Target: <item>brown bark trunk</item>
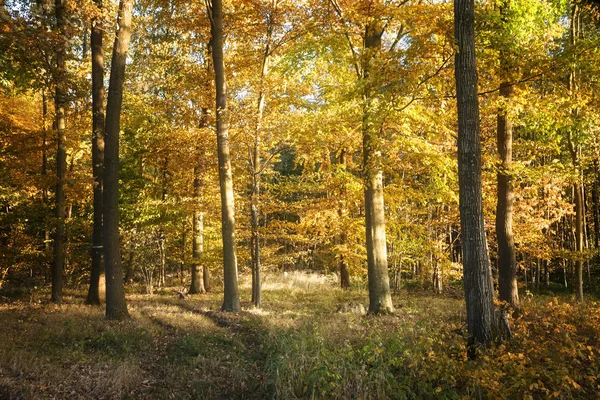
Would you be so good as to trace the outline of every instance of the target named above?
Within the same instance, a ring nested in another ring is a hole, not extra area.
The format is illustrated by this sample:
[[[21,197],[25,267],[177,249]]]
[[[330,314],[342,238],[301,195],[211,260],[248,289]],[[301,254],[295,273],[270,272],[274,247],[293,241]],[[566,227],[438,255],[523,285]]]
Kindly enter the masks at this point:
[[[513,89],[511,83],[505,82],[500,85],[500,95],[503,99],[503,104],[498,111],[497,124],[497,146],[501,164],[498,168],[497,179],[496,231],[498,251],[498,279],[499,299],[506,302],[515,308],[519,308],[519,301],[517,281],[517,268],[515,247],[512,229],[513,199],[513,190],[512,179],[510,170],[512,162],[513,126],[508,114],[507,105],[512,97]]]
[[[67,99],[66,98],[65,50],[66,44],[64,40],[57,46],[57,65],[55,77],[56,80],[55,105],[57,136],[57,148],[56,165],[57,177],[55,203],[55,208],[56,228],[54,240],[54,253],[52,269],[52,286],[51,301],[58,304],[62,302],[62,291],[64,275],[65,261],[65,242],[66,236],[65,229],[65,189],[66,155],[65,112]],[[65,37],[65,20],[64,11],[65,5],[63,0],[55,0],[56,29],[63,38]]]
[[[582,184],[579,169],[579,146],[573,143],[571,132],[568,133],[568,144],[573,164],[577,177],[577,181],[573,187],[574,192],[575,220],[575,249],[578,254],[575,263],[575,281],[576,299],[581,302],[583,301],[583,263],[582,254],[584,246],[584,223],[582,189]],[[570,22],[570,42],[571,46],[575,46],[579,33],[579,8],[574,4]],[[571,70],[569,75],[568,84],[569,91],[572,97],[575,96],[577,88],[575,71]]]
[[[594,159],[594,167],[593,171],[594,173],[593,177],[592,200],[592,205],[594,228],[594,248],[598,249],[599,245],[600,233],[599,203],[598,177],[598,161]]]
[[[93,22],[91,36],[92,70],[92,160],[93,186],[93,218],[91,274],[89,289],[86,302],[89,304],[100,305],[99,286],[100,276],[104,274],[104,269],[102,257],[103,253],[103,230],[102,226],[103,216],[103,202],[102,198],[103,186],[104,131],[105,124],[104,101],[104,69],[103,40],[103,29],[100,18]],[[95,0],[98,7],[102,7],[102,0]]]
[[[134,258],[134,252],[130,250],[128,260],[126,266],[126,270],[124,280],[124,284],[128,284],[132,282],[133,281],[134,273],[134,264],[133,266]],[[101,283],[104,279],[100,279]]]
[[[44,260],[41,273],[47,283],[48,281],[48,266],[52,249],[51,248],[50,216],[48,211],[49,199],[47,182],[48,170],[48,150],[47,146],[48,124],[48,102],[45,90],[42,90],[42,104],[43,108],[42,121],[42,164],[41,171],[43,180],[42,199],[44,206]]]
[[[126,61],[131,32],[131,22],[133,6],[133,0],[121,0],[119,4],[118,27],[113,49],[106,113],[105,148],[104,169],[105,167],[103,196],[104,212],[104,256],[106,280],[106,317],[110,319],[121,319],[129,317],[124,291],[119,238],[119,210],[118,206],[119,188],[119,142],[120,122],[125,74]]]
[[[223,13],[221,0],[214,0],[208,10],[211,24],[211,35],[213,64],[216,86],[216,129],[218,149],[218,160],[222,215],[223,264],[224,268],[224,299],[222,307],[223,311],[239,312],[240,308],[238,286],[237,258],[235,244],[235,218],[234,197],[229,145],[228,126],[227,91],[223,47]]]
[[[469,357],[475,357],[476,346],[481,344],[486,345],[492,341],[494,321],[493,286],[486,239],[482,202],[481,154],[477,76],[475,52],[474,17],[474,0],[454,0],[454,10],[455,36],[458,47],[455,58],[455,70],[458,116],[458,156],[459,202],[464,270],[464,284],[467,314]]]
[[[366,244],[368,269],[369,313],[375,314],[394,312],[389,283],[386,241],[384,200],[383,189],[382,147],[382,133],[378,121],[377,100],[373,90],[371,62],[381,50],[381,40],[383,33],[383,29],[381,21],[375,18],[365,28],[364,44],[366,56],[363,65],[363,74],[362,78],[365,83],[365,88],[363,96],[363,119],[362,124],[363,146],[363,161],[365,210]]]

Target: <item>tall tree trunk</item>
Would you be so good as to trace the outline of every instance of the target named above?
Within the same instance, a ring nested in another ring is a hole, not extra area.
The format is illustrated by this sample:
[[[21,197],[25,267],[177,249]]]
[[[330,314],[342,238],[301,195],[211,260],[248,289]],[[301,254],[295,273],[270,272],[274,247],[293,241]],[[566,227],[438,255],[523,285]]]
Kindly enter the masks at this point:
[[[222,307],[223,311],[239,312],[240,308],[238,286],[237,258],[235,244],[235,216],[233,184],[230,157],[228,127],[227,90],[223,50],[223,19],[222,0],[213,0],[212,4],[207,0],[207,6],[211,24],[211,35],[213,64],[216,86],[216,129],[218,149],[218,160],[222,215],[222,231],[224,274],[224,301]]]
[[[350,280],[350,275],[348,265],[344,257],[344,254],[340,254],[339,258],[340,280],[341,288],[346,289],[350,288],[351,283]],[[338,213],[339,218],[343,221],[345,221],[347,212],[347,190],[345,180],[340,188],[340,193]],[[339,164],[343,171],[346,172],[347,166],[347,152],[346,148],[342,148],[339,157]],[[345,249],[347,242],[347,232],[343,229],[339,236],[340,245]],[[394,286],[394,290],[397,291],[398,287]]]
[[[103,216],[103,202],[102,198],[103,186],[104,132],[105,124],[104,101],[104,68],[103,43],[103,29],[100,17],[93,22],[91,36],[92,70],[92,160],[93,186],[93,221],[92,244],[92,259],[90,284],[86,302],[90,304],[100,305],[99,284],[100,278],[104,273],[104,267],[102,258],[103,252],[103,230],[102,226]],[[95,0],[96,4],[101,8],[103,0]]]
[[[455,70],[458,116],[458,156],[459,202],[464,270],[464,285],[467,313],[469,357],[475,357],[476,345],[490,343],[492,339],[494,322],[493,289],[485,231],[482,203],[481,154],[477,74],[475,54],[474,17],[474,0],[454,0],[455,36],[458,47],[455,58]]]
[[[598,177],[598,160],[594,160],[593,175],[592,200],[592,210],[594,226],[594,248],[598,249],[599,246],[600,232],[599,202]]]
[[[57,48],[56,58],[57,66],[55,80],[56,78],[55,105],[57,136],[57,148],[56,165],[57,177],[55,203],[55,208],[56,228],[54,240],[54,253],[52,271],[52,286],[51,301],[55,303],[61,303],[65,260],[65,183],[66,161],[65,109],[67,100],[66,97],[65,50],[66,44],[65,31],[64,0],[56,0],[55,5],[56,27],[58,32],[62,39]]]
[[[166,256],[166,239],[163,231],[160,228],[158,232],[157,242],[159,253],[159,275],[158,288],[165,287]]]
[[[104,169],[105,167],[103,196],[104,212],[104,256],[106,280],[106,317],[110,319],[123,319],[129,316],[125,299],[121,261],[119,235],[119,210],[118,206],[119,190],[119,142],[120,122],[125,74],[126,61],[131,32],[131,22],[133,6],[133,0],[121,0],[119,4],[118,27],[113,49],[106,113],[105,148]]]
[[[577,259],[575,263],[575,281],[576,299],[581,302],[583,301],[583,264],[584,232],[584,208],[582,194],[582,185],[579,161],[579,145],[574,144],[571,132],[567,136],[569,149],[577,178],[577,182],[573,185],[574,197],[573,195],[575,210],[575,249],[577,253]],[[570,44],[574,47],[579,36],[580,14],[578,5],[573,5],[573,9],[570,22]],[[575,97],[577,89],[575,70],[571,68],[568,81],[568,87],[571,97]],[[573,117],[575,117],[577,112],[575,111]]]
[[[200,205],[200,201],[202,194],[202,186],[200,174],[200,167],[196,166],[194,169],[194,196],[196,200],[196,209],[193,215],[193,244],[192,249],[193,253],[191,285],[189,293],[194,294],[205,293],[206,291],[204,286],[203,273],[202,257],[204,250],[204,215],[198,208]]]
[[[43,182],[42,199],[44,206],[44,262],[42,266],[43,270],[41,272],[46,282],[48,281],[48,260],[50,259],[51,249],[50,217],[48,211],[49,197],[47,181],[48,171],[48,150],[47,146],[48,126],[48,100],[44,89],[42,92],[42,104],[43,108],[42,121],[42,163],[41,170]]]
[[[372,80],[371,62],[381,50],[381,40],[383,33],[383,28],[380,20],[374,18],[365,28],[364,44],[366,56],[363,65],[363,79],[365,86],[363,97],[363,117],[362,124],[363,146],[363,161],[365,209],[366,244],[368,268],[369,312],[374,314],[394,312],[389,284],[386,242],[384,201],[383,189],[382,146],[382,134],[380,125],[377,121],[378,117],[377,102]]]
[[[497,121],[497,147],[501,162],[497,174],[497,197],[496,220],[496,230],[498,250],[498,279],[499,299],[508,303],[515,308],[519,308],[519,301],[517,281],[517,268],[515,247],[512,229],[513,197],[513,190],[512,179],[510,170],[512,162],[513,125],[508,115],[507,105],[510,101],[514,90],[510,83],[505,82],[500,85],[500,95],[502,99],[502,104],[498,112]]]

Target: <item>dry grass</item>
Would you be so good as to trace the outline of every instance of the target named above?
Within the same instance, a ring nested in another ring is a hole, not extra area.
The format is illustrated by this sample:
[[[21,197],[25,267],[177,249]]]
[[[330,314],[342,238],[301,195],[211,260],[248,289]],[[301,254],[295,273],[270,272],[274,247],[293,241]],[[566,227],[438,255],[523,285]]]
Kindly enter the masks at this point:
[[[220,313],[221,293],[198,295],[186,300],[175,299],[170,289],[153,296],[130,294],[128,298],[132,319],[124,322],[107,322],[102,309],[82,305],[83,293],[70,292],[65,305],[14,303],[0,305],[0,399],[198,399],[254,399],[277,398],[371,399],[388,398],[408,399],[465,398],[594,398],[600,369],[597,359],[600,314],[593,304],[582,307],[545,297],[526,300],[524,314],[515,324],[515,341],[483,351],[479,361],[466,361],[463,301],[457,298],[437,296],[427,292],[403,292],[393,298],[398,311],[393,315],[375,317],[336,312],[339,305],[351,302],[367,303],[367,292],[360,290],[342,291],[332,278],[313,274],[291,273],[265,277],[262,310],[253,310],[249,303],[243,303],[244,311],[236,315]],[[242,299],[249,299],[249,287],[242,284]]]

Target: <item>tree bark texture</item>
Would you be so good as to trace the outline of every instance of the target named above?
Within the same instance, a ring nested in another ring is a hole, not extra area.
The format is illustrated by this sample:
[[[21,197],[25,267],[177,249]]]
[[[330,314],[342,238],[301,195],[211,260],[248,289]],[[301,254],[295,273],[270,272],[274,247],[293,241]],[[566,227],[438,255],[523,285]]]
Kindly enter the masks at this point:
[[[568,145],[577,178],[577,182],[573,185],[575,214],[575,249],[579,255],[575,261],[575,283],[576,299],[581,302],[583,301],[583,264],[584,234],[584,208],[582,192],[582,182],[579,161],[579,145],[575,144],[571,131],[568,134]],[[580,18],[579,6],[573,4],[573,9],[570,22],[570,44],[574,47],[579,36]],[[577,89],[576,77],[575,70],[571,69],[568,81],[568,88],[572,97],[575,97]],[[573,117],[577,116],[575,111]]]
[[[65,242],[66,238],[65,215],[65,190],[66,158],[65,110],[67,101],[66,96],[65,52],[66,42],[65,31],[64,0],[55,0],[56,29],[61,36],[61,40],[57,47],[56,60],[55,87],[55,107],[57,136],[56,175],[57,179],[55,197],[55,209],[56,227],[54,239],[54,249],[52,271],[52,284],[51,301],[58,304],[62,303],[62,296],[63,278],[65,266]]]
[[[126,62],[131,33],[131,24],[133,5],[133,0],[121,0],[119,4],[118,27],[113,48],[109,86],[106,111],[104,173],[104,189],[103,193],[104,215],[104,256],[106,280],[106,317],[110,319],[123,319],[129,316],[125,299],[121,260],[119,236],[119,211],[118,207],[119,189],[119,141],[120,123]]]
[[[368,268],[369,312],[373,314],[386,313],[394,311],[389,283],[386,241],[384,200],[383,191],[382,145],[381,131],[377,113],[375,88],[372,82],[371,62],[381,50],[381,40],[383,33],[383,29],[381,21],[374,19],[366,26],[364,39],[365,55],[363,66],[363,79],[365,83],[363,98],[363,119],[362,124],[363,146],[363,161],[365,210],[366,244]]]
[[[497,179],[496,231],[498,251],[498,279],[499,299],[506,302],[515,308],[519,308],[519,299],[517,281],[517,267],[515,247],[512,226],[513,202],[514,197],[512,179],[510,170],[512,161],[513,124],[509,117],[506,105],[512,97],[513,89],[511,83],[505,82],[500,85],[500,95],[503,101],[497,115],[497,148],[501,163],[498,167]]]
[[[474,0],[454,0],[455,37],[458,47],[455,58],[455,71],[458,117],[458,157],[459,203],[463,257],[464,285],[467,313],[469,355],[473,358],[476,345],[490,343],[492,339],[494,321],[493,288],[486,238],[482,205],[481,154],[477,76],[475,53],[474,14]]]
[[[193,233],[192,256],[193,260],[192,265],[192,272],[190,294],[198,294],[207,292],[204,286],[203,274],[202,255],[204,251],[204,238],[203,234],[204,230],[204,215],[199,209],[195,209],[193,216]],[[200,200],[202,195],[202,186],[200,174],[200,167],[196,166],[194,169],[194,197],[196,200],[196,207],[199,207]]]
[[[100,305],[100,292],[99,288],[100,276],[104,274],[103,255],[103,205],[102,194],[103,190],[104,136],[105,123],[104,100],[104,66],[103,43],[103,29],[100,19],[93,21],[91,36],[92,80],[92,160],[93,186],[93,219],[91,276],[89,289],[86,302],[90,304]],[[100,9],[103,0],[95,0]]]
[[[224,267],[224,301],[222,307],[223,311],[236,312],[240,311],[235,233],[235,216],[233,184],[230,157],[228,126],[227,91],[223,49],[223,12],[221,0],[213,0],[209,7],[209,14],[211,22],[211,35],[213,64],[216,86],[216,126],[219,175],[221,198],[222,220],[223,259]]]

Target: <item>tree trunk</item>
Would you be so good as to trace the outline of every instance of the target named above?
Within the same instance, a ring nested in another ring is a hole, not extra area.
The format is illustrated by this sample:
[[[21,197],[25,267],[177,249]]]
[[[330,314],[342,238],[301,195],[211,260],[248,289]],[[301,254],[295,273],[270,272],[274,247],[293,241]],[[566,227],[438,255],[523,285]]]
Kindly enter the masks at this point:
[[[498,112],[497,121],[497,146],[501,164],[498,169],[497,176],[497,197],[496,220],[496,230],[498,250],[498,279],[499,299],[508,303],[514,308],[519,308],[519,301],[517,281],[517,267],[514,240],[512,231],[513,193],[512,179],[510,170],[512,162],[513,125],[508,115],[507,105],[510,101],[514,90],[510,83],[505,82],[500,85],[500,95],[504,100]]]
[[[235,243],[235,218],[234,197],[229,145],[228,126],[227,91],[223,50],[223,13],[221,0],[214,0],[208,10],[211,24],[211,35],[213,64],[216,86],[216,129],[218,149],[218,160],[222,215],[222,230],[224,277],[224,301],[222,307],[222,311],[239,312],[240,308],[238,286],[238,281],[237,261]]]
[[[592,199],[592,205],[594,228],[594,248],[598,249],[599,245],[600,233],[600,225],[599,208],[598,171],[598,160],[594,160],[593,176]]]
[[[455,58],[455,70],[458,116],[458,156],[459,202],[463,256],[464,282],[467,316],[469,357],[475,357],[476,345],[486,345],[491,342],[494,323],[493,288],[486,238],[482,204],[481,154],[477,76],[475,52],[474,17],[474,0],[454,0],[455,37],[458,47]]]
[[[51,301],[58,304],[62,303],[62,292],[65,261],[65,186],[66,160],[65,109],[67,100],[66,95],[65,52],[66,43],[65,34],[64,0],[55,0],[56,28],[59,34],[64,39],[57,45],[56,61],[57,65],[55,77],[56,81],[55,102],[56,123],[57,135],[57,148],[56,165],[57,177],[55,203],[55,208],[56,228],[54,240],[54,253],[52,269],[52,286]]]
[[[133,281],[134,273],[134,267],[133,263],[134,259],[134,252],[130,250],[128,260],[126,266],[126,270],[124,280],[124,284],[128,284],[132,282]]]
[[[166,261],[166,239],[163,231],[159,229],[158,235],[157,242],[159,253],[159,271],[158,288],[165,287]]]
[[[384,201],[383,189],[382,146],[382,133],[378,121],[377,99],[373,92],[373,85],[371,71],[371,62],[381,50],[381,40],[383,32],[382,22],[376,18],[367,24],[365,31],[364,43],[366,56],[363,65],[363,79],[365,86],[363,97],[363,119],[362,124],[363,146],[363,161],[365,210],[366,244],[368,269],[369,313],[376,314],[394,312],[389,284],[386,242]]]
[[[123,319],[129,317],[124,292],[119,236],[119,210],[118,206],[119,188],[119,142],[120,122],[125,74],[126,61],[131,32],[131,22],[133,6],[133,0],[121,0],[119,6],[118,27],[113,49],[106,113],[105,148],[104,168],[105,168],[103,197],[104,211],[104,254],[106,281],[106,317],[110,319]]]
[[[193,234],[192,259],[193,257],[192,268],[190,294],[196,294],[205,293],[206,291],[204,284],[203,276],[202,255],[204,251],[204,214],[196,208],[193,215]],[[202,194],[202,185],[200,175],[200,169],[197,165],[194,169],[194,196],[196,200],[196,207],[200,206],[200,201]]]
[[[48,112],[48,102],[45,90],[42,90],[42,104],[43,108],[42,121],[42,162],[41,171],[43,180],[42,199],[44,206],[44,260],[41,273],[47,283],[48,281],[48,266],[50,258],[51,250],[50,216],[48,212],[48,206],[49,202],[47,181],[48,171],[48,155],[47,140],[48,128],[47,124]]]
[[[105,124],[104,101],[104,70],[103,41],[103,29],[100,18],[93,22],[91,36],[92,70],[92,160],[93,186],[93,219],[91,276],[89,289],[86,302],[89,304],[100,305],[99,286],[100,276],[104,274],[104,269],[102,257],[103,253],[103,230],[102,226],[103,216],[103,202],[102,198],[103,186],[104,131]],[[100,9],[102,0],[95,0]]]
[[[582,260],[584,246],[583,227],[583,209],[581,191],[580,182],[574,184],[575,199],[575,233],[576,237],[575,246],[576,244],[577,257],[575,265],[575,277],[576,299],[579,301],[583,301],[583,259]]]

